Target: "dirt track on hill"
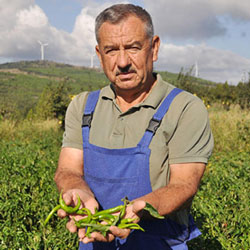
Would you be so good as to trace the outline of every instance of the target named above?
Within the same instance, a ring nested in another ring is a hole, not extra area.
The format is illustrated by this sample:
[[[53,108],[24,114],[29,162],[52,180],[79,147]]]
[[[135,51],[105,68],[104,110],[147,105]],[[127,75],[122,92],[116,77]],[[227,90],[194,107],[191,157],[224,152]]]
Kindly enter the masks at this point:
[[[13,74],[18,74],[31,75],[41,78],[54,79],[58,81],[65,79],[63,78],[52,76],[41,75],[37,73],[31,72],[29,72],[23,71],[17,68],[13,68],[11,69],[0,69],[0,72],[10,73]]]

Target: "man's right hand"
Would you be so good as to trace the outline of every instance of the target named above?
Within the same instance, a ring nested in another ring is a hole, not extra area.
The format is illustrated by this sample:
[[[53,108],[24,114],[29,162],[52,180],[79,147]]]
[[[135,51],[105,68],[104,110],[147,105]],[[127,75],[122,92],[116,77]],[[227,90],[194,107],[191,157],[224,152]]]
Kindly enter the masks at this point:
[[[65,201],[66,205],[74,207],[77,203],[78,198],[77,198],[79,195],[81,202],[81,207],[79,208],[85,207],[89,209],[92,213],[95,213],[95,208],[99,209],[98,208],[99,206],[97,202],[94,197],[87,192],[83,190],[79,189],[72,189],[65,191],[62,196],[64,201]],[[65,218],[63,217],[69,216],[69,221],[68,221],[66,226],[69,231],[73,233],[77,232],[77,228],[73,219],[78,220],[82,219],[86,216],[78,215],[68,215],[64,210],[60,209],[59,209],[57,213],[60,218]],[[81,237],[86,234],[85,233],[85,229],[83,228],[78,230],[78,234],[80,238]]]

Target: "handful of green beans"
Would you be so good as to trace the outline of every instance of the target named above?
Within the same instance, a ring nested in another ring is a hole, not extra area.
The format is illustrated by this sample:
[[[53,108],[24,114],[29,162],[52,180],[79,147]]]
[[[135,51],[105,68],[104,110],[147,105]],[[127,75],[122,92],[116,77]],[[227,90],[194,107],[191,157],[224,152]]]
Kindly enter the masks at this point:
[[[105,237],[109,230],[110,226],[116,226],[123,229],[126,228],[130,229],[134,229],[144,231],[144,229],[138,224],[134,222],[136,218],[125,218],[126,209],[127,205],[132,204],[126,197],[122,200],[123,204],[112,208],[99,211],[97,209],[93,215],[88,208],[80,208],[81,202],[79,195],[78,197],[78,201],[75,207],[67,206],[64,201],[62,197],[62,193],[61,191],[59,201],[59,205],[53,208],[49,214],[43,224],[46,225],[52,216],[57,210],[62,209],[69,214],[82,215],[86,216],[82,219],[78,221],[74,219],[77,228],[86,228],[86,236],[89,237],[92,232],[99,232]],[[148,211],[152,216],[159,219],[163,219],[164,217],[159,215],[157,211],[153,206],[148,203],[146,203],[144,210]],[[116,215],[113,214],[116,213]]]

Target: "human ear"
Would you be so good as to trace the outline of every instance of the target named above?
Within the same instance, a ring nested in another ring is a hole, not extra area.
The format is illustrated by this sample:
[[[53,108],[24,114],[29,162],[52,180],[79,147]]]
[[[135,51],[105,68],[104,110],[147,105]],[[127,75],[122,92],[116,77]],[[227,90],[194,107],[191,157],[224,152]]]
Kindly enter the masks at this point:
[[[95,48],[96,52],[97,55],[102,68],[103,68],[102,58],[99,47],[97,44]]]
[[[158,57],[158,53],[160,45],[160,40],[159,36],[154,36],[152,40],[152,44],[153,56],[153,60],[154,62],[157,61]]]

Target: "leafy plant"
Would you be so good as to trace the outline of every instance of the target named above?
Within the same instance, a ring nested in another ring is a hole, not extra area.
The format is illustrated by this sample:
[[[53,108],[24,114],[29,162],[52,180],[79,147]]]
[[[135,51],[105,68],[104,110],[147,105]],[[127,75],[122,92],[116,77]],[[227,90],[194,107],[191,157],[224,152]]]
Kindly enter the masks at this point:
[[[209,164],[200,189],[194,200],[193,207],[193,213],[203,234],[203,239],[194,240],[193,245],[197,242],[206,249],[250,249],[250,240],[248,235],[250,224],[250,215],[249,206],[250,202],[249,189],[249,183],[250,161],[249,154],[245,152],[233,152],[225,154],[216,153],[212,158]],[[215,238],[219,247],[213,248]]]

